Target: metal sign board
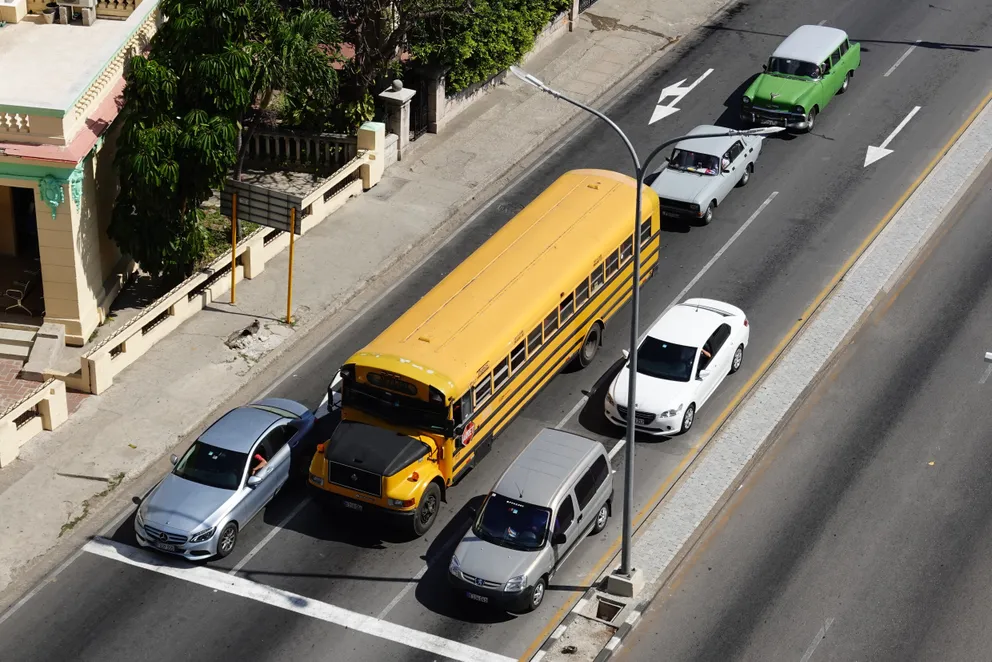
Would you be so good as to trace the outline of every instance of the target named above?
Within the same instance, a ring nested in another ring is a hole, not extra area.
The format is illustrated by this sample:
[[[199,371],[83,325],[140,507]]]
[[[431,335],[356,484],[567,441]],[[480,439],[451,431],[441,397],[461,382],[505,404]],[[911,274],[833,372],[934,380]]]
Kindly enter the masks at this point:
[[[270,227],[286,232],[290,232],[290,208],[296,208],[295,234],[302,235],[300,214],[303,201],[302,197],[256,185],[232,180],[228,180],[221,192],[220,212],[230,218],[232,214],[232,194],[238,193],[238,220],[251,222]]]

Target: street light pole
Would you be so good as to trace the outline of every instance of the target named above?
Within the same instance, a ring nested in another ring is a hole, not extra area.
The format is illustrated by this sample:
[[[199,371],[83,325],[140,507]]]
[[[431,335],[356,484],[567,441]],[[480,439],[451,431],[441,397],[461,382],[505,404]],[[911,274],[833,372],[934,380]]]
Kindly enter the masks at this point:
[[[641,278],[640,262],[642,241],[640,228],[642,221],[642,204],[644,181],[649,165],[659,153],[666,148],[688,138],[688,136],[682,136],[668,140],[657,146],[642,164],[637,153],[630,140],[614,121],[601,112],[567,96],[548,86],[537,78],[516,66],[510,66],[510,72],[516,77],[540,90],[581,109],[606,122],[619,136],[628,150],[633,161],[636,184],[633,255],[632,294],[631,299],[632,313],[630,337],[626,433],[621,565],[618,574],[626,578],[631,578],[633,487],[633,474],[635,447],[637,349],[639,342],[639,298]],[[784,130],[778,127],[743,131],[728,129],[723,132],[693,135],[692,139],[723,137],[737,135],[762,135]]]

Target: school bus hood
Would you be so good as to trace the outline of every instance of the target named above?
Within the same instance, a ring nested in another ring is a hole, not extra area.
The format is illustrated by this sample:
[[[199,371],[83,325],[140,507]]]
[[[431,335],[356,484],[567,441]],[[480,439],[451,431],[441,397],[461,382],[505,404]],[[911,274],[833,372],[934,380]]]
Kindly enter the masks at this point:
[[[325,457],[330,461],[365,470],[383,476],[391,476],[424,457],[430,452],[430,446],[419,438],[354,421],[342,421],[337,427],[325,447]]]

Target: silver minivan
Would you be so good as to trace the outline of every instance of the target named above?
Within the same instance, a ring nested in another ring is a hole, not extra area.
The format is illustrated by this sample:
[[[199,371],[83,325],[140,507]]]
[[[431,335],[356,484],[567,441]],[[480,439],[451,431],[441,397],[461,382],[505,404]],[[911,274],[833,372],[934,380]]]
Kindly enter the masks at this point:
[[[449,579],[455,590],[468,599],[512,611],[531,612],[541,604],[549,581],[579,541],[589,533],[597,534],[604,529],[610,516],[613,496],[613,476],[606,450],[600,442],[556,429],[543,429],[503,474],[480,507],[472,527],[460,541],[450,561]]]

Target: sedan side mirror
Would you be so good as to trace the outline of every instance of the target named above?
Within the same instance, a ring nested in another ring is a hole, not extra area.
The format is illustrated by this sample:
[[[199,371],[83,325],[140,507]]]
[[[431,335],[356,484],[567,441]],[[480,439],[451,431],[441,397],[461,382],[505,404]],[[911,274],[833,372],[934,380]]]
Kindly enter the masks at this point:
[[[170,457],[170,461],[172,465],[177,465],[179,460],[178,456],[175,454],[171,454]]]
[[[623,348],[622,353],[624,359],[627,360],[629,359],[630,353],[628,349],[624,349]]]
[[[711,374],[710,370],[706,369],[699,371],[699,379],[701,380],[706,378]]]
[[[551,542],[555,546],[563,544],[566,542],[566,538],[565,534],[561,532],[557,532],[552,535]]]
[[[263,480],[265,476],[253,475],[248,478],[247,483],[248,488],[254,488],[260,484]]]

